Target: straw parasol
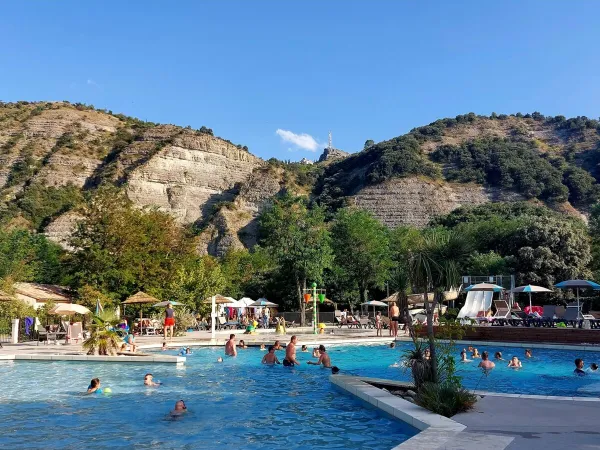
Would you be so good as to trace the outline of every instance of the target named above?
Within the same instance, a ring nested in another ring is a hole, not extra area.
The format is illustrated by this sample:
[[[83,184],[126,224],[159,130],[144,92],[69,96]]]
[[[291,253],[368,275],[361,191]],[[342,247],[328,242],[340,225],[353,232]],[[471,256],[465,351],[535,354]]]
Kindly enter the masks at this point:
[[[214,303],[217,304],[226,304],[231,302],[231,300],[223,295],[217,294],[214,296]],[[213,296],[209,297],[208,297],[202,302],[205,303],[212,303]]]
[[[129,297],[122,303],[123,305],[134,304],[148,304],[153,303],[151,304],[159,303],[160,300],[142,291],[138,291],[137,293]],[[143,308],[140,308],[140,335],[143,331],[142,321],[143,315]]]
[[[178,306],[183,305],[183,303],[174,301],[163,301],[153,305],[153,307],[165,307],[170,304],[170,305],[174,306]]]
[[[64,315],[83,314],[91,314],[91,311],[83,305],[75,304],[58,304],[49,310],[47,314],[66,316]]]
[[[361,303],[361,305],[366,306],[373,306],[373,313],[375,317],[375,307],[386,307],[389,305],[388,304],[381,301],[371,300],[373,301],[369,301]]]

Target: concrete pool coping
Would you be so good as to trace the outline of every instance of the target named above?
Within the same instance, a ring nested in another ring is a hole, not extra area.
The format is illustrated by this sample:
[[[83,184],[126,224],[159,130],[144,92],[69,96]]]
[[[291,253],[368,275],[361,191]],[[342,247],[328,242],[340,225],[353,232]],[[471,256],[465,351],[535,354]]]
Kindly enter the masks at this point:
[[[376,382],[375,380],[385,380],[342,375],[330,375],[329,380],[339,388],[355,396],[387,414],[408,424],[421,431],[414,436],[401,444],[394,446],[393,450],[402,450],[434,448],[442,448],[467,427],[451,419],[438,415],[379,388],[374,387],[367,381]]]
[[[42,354],[13,354],[11,355],[0,355],[0,360],[14,360],[37,361],[74,361],[97,362],[101,363],[110,362],[138,363],[171,364],[183,365],[187,358],[180,356],[163,355],[151,356],[107,356],[85,355],[78,355],[58,354],[54,355]]]

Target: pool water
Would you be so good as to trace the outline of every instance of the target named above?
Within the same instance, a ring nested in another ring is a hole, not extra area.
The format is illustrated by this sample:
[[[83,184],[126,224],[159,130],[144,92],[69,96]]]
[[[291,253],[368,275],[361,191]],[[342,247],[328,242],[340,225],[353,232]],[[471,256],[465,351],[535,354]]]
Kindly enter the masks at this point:
[[[0,366],[0,440],[2,448],[91,449],[115,448],[166,449],[259,449],[352,448],[389,449],[414,435],[418,431],[408,425],[381,414],[353,397],[336,390],[328,380],[330,370],[304,364],[298,368],[270,367],[259,364],[264,353],[257,349],[240,350],[237,358],[226,357],[222,364],[215,361],[224,353],[221,348],[204,348],[193,351],[184,366],[102,363],[1,361]],[[358,369],[361,364],[353,356],[370,354],[359,347],[332,347],[333,363]],[[111,387],[111,395],[83,395],[92,377],[100,377],[103,387]],[[185,400],[189,411],[183,418],[173,420],[167,415],[179,398]],[[157,388],[144,387],[143,379],[146,372],[152,372],[155,379],[165,383]],[[306,362],[312,356],[308,353],[299,353],[299,359]],[[391,352],[377,350],[391,357]],[[281,360],[284,352],[278,352]]]

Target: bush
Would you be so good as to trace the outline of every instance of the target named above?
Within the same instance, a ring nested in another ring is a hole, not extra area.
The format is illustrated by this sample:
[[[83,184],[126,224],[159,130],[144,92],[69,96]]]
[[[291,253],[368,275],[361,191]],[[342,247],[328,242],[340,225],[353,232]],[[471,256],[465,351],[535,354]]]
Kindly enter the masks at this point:
[[[451,417],[461,412],[465,412],[471,410],[474,406],[477,400],[476,396],[461,386],[453,383],[436,384],[429,382],[425,382],[418,391],[415,400],[417,404],[437,414],[447,417]]]

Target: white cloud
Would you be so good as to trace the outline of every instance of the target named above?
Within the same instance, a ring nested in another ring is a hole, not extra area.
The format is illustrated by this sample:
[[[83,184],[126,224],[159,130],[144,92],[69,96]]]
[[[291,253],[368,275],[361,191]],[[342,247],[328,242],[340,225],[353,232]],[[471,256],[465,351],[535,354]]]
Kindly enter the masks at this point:
[[[301,149],[313,152],[316,152],[322,145],[317,142],[311,135],[305,133],[297,134],[291,131],[281,129],[277,129],[276,134],[284,141],[292,144]]]
[[[95,81],[91,79],[87,79],[87,84],[91,86],[98,86],[98,85]]]

